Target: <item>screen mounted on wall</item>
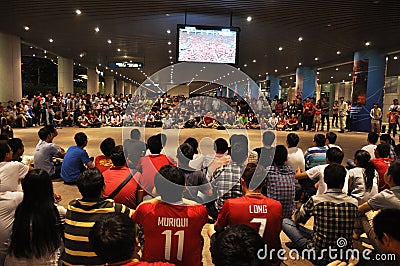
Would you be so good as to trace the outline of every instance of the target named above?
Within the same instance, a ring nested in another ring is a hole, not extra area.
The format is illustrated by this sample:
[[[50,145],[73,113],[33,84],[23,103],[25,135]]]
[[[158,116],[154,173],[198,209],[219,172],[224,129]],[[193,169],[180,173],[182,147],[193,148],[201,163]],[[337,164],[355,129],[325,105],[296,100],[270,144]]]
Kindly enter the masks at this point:
[[[214,63],[237,64],[238,52],[238,46],[239,28],[220,27],[212,26],[186,25],[178,25],[178,39],[177,52],[178,62],[191,62]]]

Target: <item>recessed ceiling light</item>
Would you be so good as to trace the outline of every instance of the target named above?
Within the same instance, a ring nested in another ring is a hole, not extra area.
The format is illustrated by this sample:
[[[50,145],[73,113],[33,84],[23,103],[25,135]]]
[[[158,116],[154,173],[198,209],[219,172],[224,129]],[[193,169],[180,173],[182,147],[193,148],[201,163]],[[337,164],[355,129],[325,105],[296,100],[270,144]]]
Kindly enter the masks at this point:
[[[365,41],[365,46],[370,46],[371,44],[370,40],[369,42],[368,40],[366,43]]]
[[[317,70],[317,75],[320,74],[319,70],[318,72]]]
[[[331,27],[333,25],[331,24],[327,24],[327,27]]]
[[[285,69],[288,69],[288,66],[286,66]]]
[[[75,12],[77,15],[81,15],[82,14],[81,10],[77,9],[76,8]]]
[[[303,64],[300,62],[297,64],[300,66]]]
[[[247,64],[244,64],[244,67],[247,67]]]
[[[288,85],[286,82],[285,85]]]
[[[173,44],[169,41],[168,44],[169,45]]]
[[[320,59],[317,57],[315,57],[314,60],[317,61]]]
[[[266,76],[267,75],[270,73],[266,72]]]
[[[342,80],[343,83],[345,83],[345,80]]]
[[[294,79],[292,78],[294,77],[290,77],[290,80]]]
[[[119,48],[116,50],[119,52],[122,50]]]
[[[100,30],[100,28],[99,27],[95,27],[94,30],[95,32],[99,32]]]
[[[47,54],[47,50],[44,50],[44,54]]]
[[[171,64],[173,64],[173,61],[170,61]]]
[[[331,76],[331,80],[332,79],[335,77]]]
[[[47,55],[45,55],[44,58],[47,58]]]
[[[169,50],[168,53],[172,53],[172,50]]]
[[[352,73],[349,73],[349,76],[352,76]]]
[[[101,62],[100,64],[99,62],[98,66],[102,66]]]
[[[338,54],[336,55],[340,55],[341,53],[342,52],[338,50],[336,53]]]
[[[263,75],[259,74],[259,78],[260,77]]]
[[[53,43],[55,41],[51,38],[50,37],[48,41],[51,43]]]
[[[28,31],[30,29],[27,25],[26,27],[25,25],[24,30]]]
[[[166,34],[170,34],[171,32],[172,31],[168,29],[166,32],[168,33]]]
[[[251,22],[252,21],[252,17],[250,16],[247,17],[247,22]]]
[[[111,44],[112,42],[109,38],[107,41],[108,44]]]
[[[83,54],[82,52],[79,56],[82,58],[85,56],[84,52]]]
[[[256,63],[256,59],[252,59],[254,60],[251,62]]]
[[[279,71],[277,70],[276,68],[274,71],[275,73]]]
[[[393,59],[396,60],[399,58],[396,56],[394,56]]]
[[[32,45],[31,47],[30,45],[30,49],[33,49]]]
[[[125,55],[124,54],[124,58],[127,58],[129,56]]]
[[[281,51],[283,50],[283,47],[279,47],[278,50]]]
[[[329,82],[328,80],[328,84],[331,84],[330,80]]]
[[[340,69],[338,68],[334,69],[337,71]]]
[[[300,36],[298,39],[298,41],[301,41],[299,42],[303,41],[303,37]]]
[[[37,55],[33,54],[33,58],[34,57]]]
[[[115,71],[111,69],[111,72],[113,72]]]

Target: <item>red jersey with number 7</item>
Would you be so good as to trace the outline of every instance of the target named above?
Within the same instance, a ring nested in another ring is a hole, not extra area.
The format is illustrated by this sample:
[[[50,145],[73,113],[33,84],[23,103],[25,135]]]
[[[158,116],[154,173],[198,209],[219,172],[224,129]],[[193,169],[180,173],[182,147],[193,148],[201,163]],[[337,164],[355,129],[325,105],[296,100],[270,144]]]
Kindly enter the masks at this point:
[[[158,198],[141,203],[138,207],[132,217],[135,223],[143,225],[145,243],[143,253],[142,260],[150,262],[167,261],[178,265],[188,265],[192,266],[201,265],[202,243],[202,238],[201,234],[203,227],[208,220],[208,215],[204,206],[187,200],[179,204],[175,205],[163,202]]]
[[[225,201],[219,214],[216,224],[223,227],[239,224],[247,225],[257,231],[264,240],[266,242],[268,250],[275,249],[275,251],[281,248],[280,235],[282,227],[282,206],[280,202],[257,193],[258,194],[250,194],[237,198],[233,198]],[[268,265],[280,265],[280,262],[277,257],[277,252],[275,252],[271,261],[267,256]]]

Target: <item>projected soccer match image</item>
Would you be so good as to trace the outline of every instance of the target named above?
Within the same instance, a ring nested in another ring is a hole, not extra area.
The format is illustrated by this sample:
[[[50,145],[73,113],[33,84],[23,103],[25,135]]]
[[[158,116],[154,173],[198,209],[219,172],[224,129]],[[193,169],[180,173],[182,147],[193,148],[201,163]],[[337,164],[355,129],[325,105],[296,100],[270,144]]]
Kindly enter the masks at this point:
[[[218,63],[235,64],[237,55],[237,38],[238,33],[236,29],[210,28],[201,28],[198,26],[186,26],[178,29],[178,61],[183,62],[201,62]]]

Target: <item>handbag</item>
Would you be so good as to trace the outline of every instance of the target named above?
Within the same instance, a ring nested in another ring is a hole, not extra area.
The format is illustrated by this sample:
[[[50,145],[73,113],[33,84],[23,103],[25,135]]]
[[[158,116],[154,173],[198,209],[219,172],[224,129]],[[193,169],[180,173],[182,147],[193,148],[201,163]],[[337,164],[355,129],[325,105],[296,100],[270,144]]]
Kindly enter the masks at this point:
[[[110,195],[105,198],[107,199],[113,199],[122,189],[132,178],[133,176],[136,172],[136,170],[131,171],[130,173],[124,181],[113,191]]]

